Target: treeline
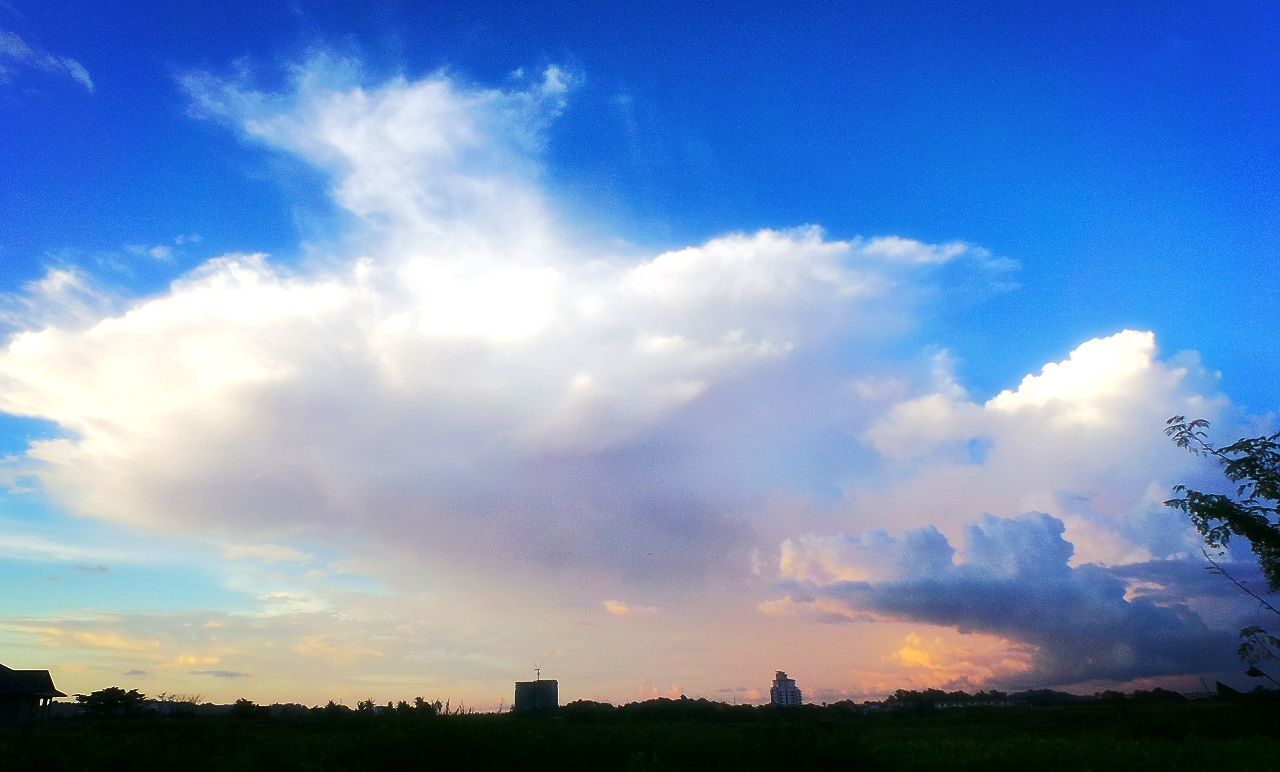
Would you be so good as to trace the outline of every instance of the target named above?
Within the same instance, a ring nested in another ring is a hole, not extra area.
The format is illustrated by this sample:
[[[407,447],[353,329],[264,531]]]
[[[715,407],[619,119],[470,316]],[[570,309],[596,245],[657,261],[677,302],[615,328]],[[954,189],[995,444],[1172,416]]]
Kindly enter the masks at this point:
[[[385,716],[428,718],[444,715],[472,714],[473,709],[463,705],[453,706],[449,701],[429,700],[419,696],[410,701],[388,702],[383,706],[370,699],[358,701],[355,708],[331,700],[322,706],[310,707],[295,703],[260,705],[244,697],[229,705],[200,702],[200,696],[161,694],[152,699],[135,689],[126,690],[120,687],[110,687],[85,695],[75,695],[76,704],[56,703],[51,715],[111,719],[151,716],[187,717],[194,716],[225,716],[237,719],[307,716],[325,718]]]
[[[1227,765],[1234,770],[1271,770],[1280,756],[1280,702],[1255,693],[1173,703],[1169,692],[1103,693],[1087,697],[1045,691],[1008,694],[904,691],[882,702],[781,707],[734,705],[703,699],[655,699],[618,705],[582,700],[540,713],[482,714],[424,699],[380,704],[369,698],[350,706],[257,705],[246,699],[215,707],[192,697],[151,699],[119,689],[81,703],[87,713],[74,718],[34,722],[18,732],[0,732],[0,768],[18,770],[181,769],[185,772],[399,769],[438,768],[519,769],[539,768],[620,770],[731,769],[987,770],[1044,767],[1071,769],[1203,769]],[[985,705],[968,709],[943,709],[967,698]]]
[[[613,706],[608,703],[585,700],[571,702],[558,709],[558,714],[568,718],[589,719],[593,718],[640,719],[651,717],[665,717],[685,719],[749,717],[753,716],[890,712],[900,710],[924,710],[977,707],[1037,707],[1119,703],[1141,705],[1188,702],[1188,698],[1177,692],[1157,688],[1126,693],[1107,691],[1085,696],[1044,689],[1009,693],[993,690],[973,693],[932,689],[920,691],[899,690],[884,700],[859,702],[844,700],[822,705],[809,704],[792,707],[761,705],[730,705],[722,702],[682,697],[677,699],[659,698]],[[1280,697],[1279,692],[1269,694]]]
[[[682,721],[750,721],[782,717],[919,712],[969,708],[1026,708],[1101,705],[1150,705],[1187,703],[1186,695],[1160,688],[1129,692],[1105,691],[1085,696],[1045,689],[1008,693],[996,690],[977,691],[898,690],[884,700],[858,702],[844,700],[826,704],[789,707],[727,703],[699,698],[657,698],[618,705],[590,700],[576,700],[553,710],[530,712],[530,716],[555,716],[580,722],[669,720]],[[334,719],[392,719],[409,720],[475,714],[474,707],[422,698],[379,703],[372,699],[358,701],[354,708],[334,701],[311,707],[295,703],[260,705],[244,697],[231,705],[201,703],[198,697],[165,695],[149,699],[138,691],[112,687],[76,697],[78,705],[57,704],[54,715],[99,718],[224,716],[233,719],[296,718]],[[1229,702],[1280,703],[1280,691],[1259,690],[1245,694],[1221,687],[1217,694],[1204,697]]]
[[[1083,704],[1099,702],[1112,704],[1119,703],[1149,704],[1186,702],[1188,698],[1180,693],[1158,687],[1150,690],[1138,690],[1128,694],[1110,690],[1096,693],[1090,696],[1074,694],[1047,689],[1028,690],[1010,693],[994,690],[979,691],[971,694],[964,691],[945,692],[937,689],[929,689],[921,691],[898,690],[878,704],[888,709],[907,707],[915,708],[924,707],[941,708],[983,706],[1049,706]],[[878,703],[866,702],[856,707],[870,707]],[[854,706],[849,702],[834,703],[840,706]]]

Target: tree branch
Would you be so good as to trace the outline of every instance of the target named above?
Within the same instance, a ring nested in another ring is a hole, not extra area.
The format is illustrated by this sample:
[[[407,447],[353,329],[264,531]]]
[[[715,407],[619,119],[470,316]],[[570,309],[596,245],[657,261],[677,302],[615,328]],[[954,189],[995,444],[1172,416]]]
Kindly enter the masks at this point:
[[[1243,583],[1232,576],[1217,562],[1216,562],[1202,546],[1201,551],[1205,558],[1210,564],[1215,572],[1225,577],[1234,584],[1241,590],[1256,600],[1266,609],[1280,617],[1280,609],[1278,609]]]

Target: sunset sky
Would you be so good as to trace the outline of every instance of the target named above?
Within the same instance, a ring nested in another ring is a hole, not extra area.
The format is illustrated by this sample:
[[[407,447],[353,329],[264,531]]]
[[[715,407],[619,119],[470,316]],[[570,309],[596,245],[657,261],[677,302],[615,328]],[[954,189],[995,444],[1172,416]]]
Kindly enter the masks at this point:
[[[1176,482],[1220,486],[1213,469],[1172,445],[1161,430],[1171,414],[1210,418],[1216,440],[1277,430],[1280,351],[1274,300],[1280,295],[1280,7],[1273,3],[813,3],[207,2],[0,1],[0,664],[47,669],[69,694],[115,685],[226,702],[437,698],[498,709],[536,666],[560,681],[560,698],[623,702],[665,694],[759,703],[776,669],[794,676],[808,701],[878,698],[898,688],[1201,688],[1201,678],[1251,687],[1234,655],[1236,629],[1256,621],[1256,605],[1206,570],[1197,534],[1164,502]],[[1245,544],[1223,558],[1235,576],[1262,586]]]

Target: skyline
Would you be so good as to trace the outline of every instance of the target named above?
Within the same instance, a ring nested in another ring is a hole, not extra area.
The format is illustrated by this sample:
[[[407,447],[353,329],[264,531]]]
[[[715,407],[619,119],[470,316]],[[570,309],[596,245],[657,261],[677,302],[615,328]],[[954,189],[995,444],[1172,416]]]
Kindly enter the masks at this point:
[[[1257,612],[1228,582],[1205,573],[1198,534],[1163,502],[1176,482],[1222,488],[1215,472],[1162,435],[1169,415],[1209,418],[1218,440],[1275,431],[1280,348],[1266,300],[1277,294],[1279,58],[1266,35],[1280,20],[1264,3],[1164,9],[830,6],[744,11],[725,6],[383,4],[370,13],[335,2],[168,9],[0,3],[0,585],[0,648],[7,666],[50,668],[65,692],[114,686],[270,702],[436,697],[494,706],[538,664],[558,673],[562,701],[678,696],[764,701],[762,675],[785,668],[816,702],[880,696],[896,688],[1178,688],[1237,670],[1234,636]],[[1245,545],[1226,557],[1233,576],[1260,581]]]

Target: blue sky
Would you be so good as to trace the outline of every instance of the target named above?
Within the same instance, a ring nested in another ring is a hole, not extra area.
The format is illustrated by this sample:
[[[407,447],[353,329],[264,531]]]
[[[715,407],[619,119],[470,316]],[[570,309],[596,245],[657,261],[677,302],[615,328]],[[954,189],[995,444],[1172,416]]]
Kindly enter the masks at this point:
[[[983,386],[993,388],[1085,337],[1124,326],[1160,327],[1166,347],[1224,351],[1216,361],[1248,403],[1267,410],[1267,386],[1279,380],[1274,336],[1241,334],[1267,325],[1265,309],[1240,300],[1274,291],[1277,279],[1264,270],[1277,235],[1274,138],[1280,111],[1271,84],[1279,73],[1267,40],[1276,18],[1267,4],[1229,4],[1208,15],[1194,6],[1118,9],[1106,4],[965,7],[832,4],[760,12],[722,6],[596,4],[507,12],[507,4],[378,4],[382,10],[358,12],[343,3],[172,9],[142,2],[95,12],[96,3],[11,10],[9,27],[58,47],[99,74],[94,94],[75,94],[76,83],[30,72],[8,88],[5,210],[19,215],[25,226],[6,240],[7,281],[31,279],[52,252],[92,253],[188,231],[201,234],[207,250],[260,249],[287,254],[307,229],[307,180],[283,181],[231,138],[188,118],[174,73],[197,66],[224,69],[245,56],[269,70],[320,43],[353,52],[376,74],[423,73],[445,66],[481,83],[498,82],[517,68],[560,62],[581,71],[585,82],[550,139],[549,156],[557,192],[586,203],[631,238],[662,245],[709,237],[726,229],[820,223],[835,234],[895,232],[927,240],[966,239],[1023,263],[1022,289],[980,310],[1029,340],[994,348],[959,328],[943,343],[958,350]],[[150,290],[171,277],[161,274],[132,278]],[[1234,372],[1229,362],[1251,360],[1250,372]]]
[[[763,652],[799,660],[830,694],[870,694],[909,683],[1119,682],[1210,673],[1213,636],[1238,624],[1204,595],[1134,601],[1196,556],[1194,539],[1158,503],[1178,475],[1203,474],[1159,435],[1164,416],[1186,411],[1213,418],[1227,435],[1274,426],[1280,352],[1270,300],[1280,291],[1276,9],[1265,2],[1118,8],[1113,4],[743,4],[279,3],[169,4],[25,3],[0,2],[0,317],[5,324],[0,515],[16,529],[0,556],[0,577],[25,587],[62,570],[67,591],[31,590],[0,608],[10,646],[44,642],[89,689],[127,670],[189,680],[191,690],[319,700],[414,677],[477,701],[492,700],[525,670],[524,649],[556,649],[557,630],[582,629],[582,646],[616,651],[633,639],[616,624],[648,624],[664,642],[620,673],[582,661],[580,695],[617,699],[678,688],[713,696],[783,666],[733,652],[691,657],[729,634],[778,626]],[[1184,606],[1200,615],[1185,658],[1156,668],[1075,669],[1043,631],[1001,625],[976,606],[969,624],[904,601],[913,579],[858,544],[932,544],[929,527],[955,552],[930,578],[976,595],[1029,579],[1039,563],[975,579],[973,558],[1062,542],[1072,549],[1045,574],[1045,604],[1069,603],[1088,587],[1117,591],[1135,630],[1179,630]],[[264,640],[327,661],[344,680],[318,686],[250,653]],[[390,616],[430,612],[457,620],[448,633],[378,629]],[[177,609],[237,631],[220,641],[178,637]],[[510,603],[546,617],[509,636],[498,623]],[[783,630],[813,624],[813,651],[789,650]],[[504,598],[508,566],[538,600]],[[851,636],[868,648],[855,662],[838,658]],[[213,670],[257,675],[201,685]]]

